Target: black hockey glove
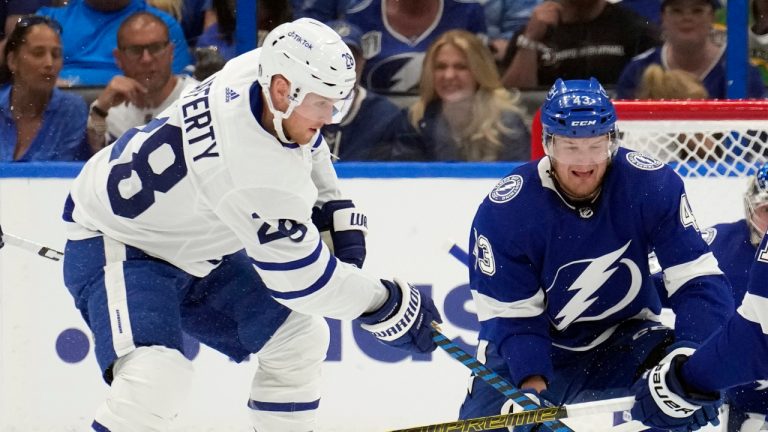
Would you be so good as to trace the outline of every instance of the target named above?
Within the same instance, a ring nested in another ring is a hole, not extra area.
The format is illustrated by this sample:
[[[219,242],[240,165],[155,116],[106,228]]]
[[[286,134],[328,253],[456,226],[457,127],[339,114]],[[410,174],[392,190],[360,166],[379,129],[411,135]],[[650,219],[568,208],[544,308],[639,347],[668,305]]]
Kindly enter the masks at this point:
[[[337,200],[327,202],[320,208],[316,207],[313,209],[312,220],[320,232],[329,231],[332,244],[328,245],[339,260],[362,268],[366,255],[365,235],[367,234],[367,217],[356,208],[351,200]]]

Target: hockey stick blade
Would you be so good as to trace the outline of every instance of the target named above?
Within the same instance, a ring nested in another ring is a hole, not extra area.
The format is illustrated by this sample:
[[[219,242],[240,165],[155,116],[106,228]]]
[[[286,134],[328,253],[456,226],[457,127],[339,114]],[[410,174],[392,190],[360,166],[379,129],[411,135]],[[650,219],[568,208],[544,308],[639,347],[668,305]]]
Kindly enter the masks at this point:
[[[31,241],[6,233],[2,233],[2,240],[6,243],[34,253],[42,257],[55,261],[60,261],[64,255],[62,252],[47,247]]]
[[[473,375],[481,379],[493,387],[505,396],[511,399],[525,410],[522,414],[529,411],[533,411],[541,407],[528,397],[529,396],[515,387],[495,372],[487,367],[474,357],[458,346],[450,339],[440,332],[436,323],[433,323],[432,338],[437,345],[472,371]],[[545,426],[553,432],[574,432],[571,428],[561,422],[556,418],[542,420]],[[446,431],[451,431],[454,429],[446,429]],[[435,429],[435,431],[440,431],[440,429]],[[459,431],[463,429],[455,429]]]
[[[553,422],[565,418],[570,418],[588,415],[608,413],[630,409],[634,402],[634,397],[621,398],[552,407],[548,407],[513,413],[482,417],[395,430],[390,432],[478,432],[514,426],[519,426],[537,423]]]

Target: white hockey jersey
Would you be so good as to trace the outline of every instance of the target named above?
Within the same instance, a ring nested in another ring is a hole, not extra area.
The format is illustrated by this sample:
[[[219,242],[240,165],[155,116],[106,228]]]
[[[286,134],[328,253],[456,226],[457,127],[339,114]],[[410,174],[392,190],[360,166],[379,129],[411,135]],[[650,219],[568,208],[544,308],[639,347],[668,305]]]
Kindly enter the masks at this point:
[[[223,256],[245,248],[258,272],[277,300],[298,311],[343,319],[355,318],[386,299],[386,291],[377,279],[366,275],[354,266],[337,261],[324,244],[311,220],[311,210],[314,205],[341,198],[327,145],[318,133],[311,144],[299,145],[282,144],[260,125],[262,109],[261,89],[256,82],[259,53],[258,49],[234,58],[219,72],[198,85],[185,90],[179,100],[145,126],[132,129],[111,145],[92,157],[72,185],[70,206],[65,212],[69,238],[75,240],[103,234],[166,261],[195,276],[202,277],[208,274]]]

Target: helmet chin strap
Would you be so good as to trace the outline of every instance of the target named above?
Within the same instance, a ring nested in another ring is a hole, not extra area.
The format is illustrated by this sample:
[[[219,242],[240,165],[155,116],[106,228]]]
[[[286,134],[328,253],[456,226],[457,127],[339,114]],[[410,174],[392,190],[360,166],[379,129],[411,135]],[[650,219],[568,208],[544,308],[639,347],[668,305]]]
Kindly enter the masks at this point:
[[[287,144],[295,143],[294,141],[289,139],[285,134],[282,123],[284,119],[286,119],[290,116],[296,105],[295,102],[290,102],[288,108],[285,113],[276,109],[273,104],[267,87],[262,87],[262,92],[267,102],[267,106],[273,116],[273,125],[278,138],[282,143]]]

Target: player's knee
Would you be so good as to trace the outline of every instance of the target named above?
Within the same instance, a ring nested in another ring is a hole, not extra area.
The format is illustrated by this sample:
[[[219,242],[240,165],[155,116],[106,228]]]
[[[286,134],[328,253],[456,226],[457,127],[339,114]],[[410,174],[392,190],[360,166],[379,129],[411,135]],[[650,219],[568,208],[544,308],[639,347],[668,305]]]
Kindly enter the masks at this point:
[[[95,421],[114,432],[119,432],[131,430],[156,431],[167,430],[171,421],[176,417],[189,391],[192,375],[192,363],[183,356],[179,351],[161,346],[140,347],[116,361],[113,370],[114,378],[106,401],[97,414]]]

